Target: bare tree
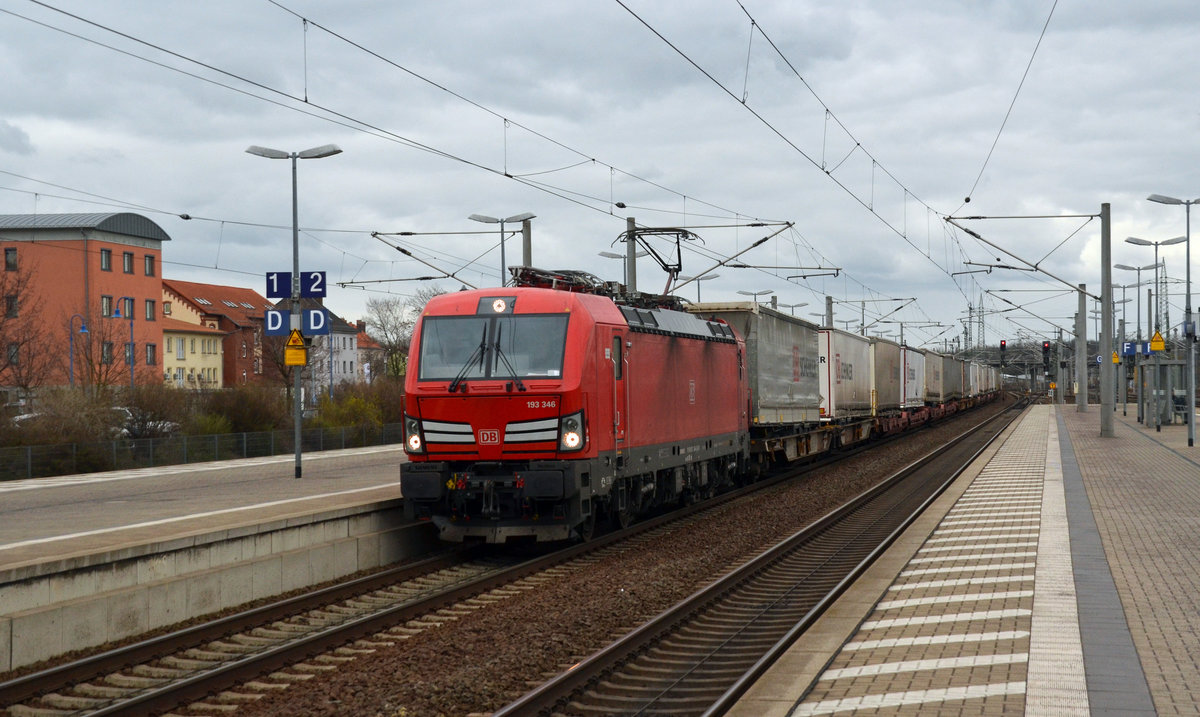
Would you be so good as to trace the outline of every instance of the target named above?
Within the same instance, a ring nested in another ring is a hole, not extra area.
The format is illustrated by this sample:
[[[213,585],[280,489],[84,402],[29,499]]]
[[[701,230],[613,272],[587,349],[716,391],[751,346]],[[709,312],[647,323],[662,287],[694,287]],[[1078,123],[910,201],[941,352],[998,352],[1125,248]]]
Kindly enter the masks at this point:
[[[402,376],[405,370],[407,354],[413,331],[418,317],[429,300],[446,292],[432,283],[420,286],[411,298],[403,299],[399,297],[369,298],[366,305],[367,311],[366,321],[369,335],[377,341],[384,350],[386,365],[386,374],[395,377]]]
[[[43,302],[34,291],[31,279],[36,273],[36,267],[25,266],[16,271],[0,271],[0,295],[3,299],[3,307],[0,311],[0,384],[20,388],[27,396],[31,390],[44,385],[51,375],[63,362],[55,350],[55,342],[44,325]]]

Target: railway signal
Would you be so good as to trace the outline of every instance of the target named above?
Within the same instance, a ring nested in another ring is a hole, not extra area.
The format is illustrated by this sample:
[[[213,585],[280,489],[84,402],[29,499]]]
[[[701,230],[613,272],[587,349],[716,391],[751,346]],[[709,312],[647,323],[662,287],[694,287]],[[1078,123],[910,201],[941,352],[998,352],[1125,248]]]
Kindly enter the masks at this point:
[[[1000,342],[1000,366],[1003,367],[1005,363],[1006,341],[1002,339]]]
[[[1050,358],[1050,341],[1043,341],[1042,347],[1043,355],[1043,364],[1045,369],[1049,370]]]

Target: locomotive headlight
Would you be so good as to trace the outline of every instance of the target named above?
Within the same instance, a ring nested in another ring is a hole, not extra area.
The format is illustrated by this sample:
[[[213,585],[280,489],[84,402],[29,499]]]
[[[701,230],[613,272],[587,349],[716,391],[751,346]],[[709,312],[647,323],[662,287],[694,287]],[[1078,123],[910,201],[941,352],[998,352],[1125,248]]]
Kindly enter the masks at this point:
[[[560,418],[559,435],[559,450],[568,452],[582,450],[584,443],[584,433],[583,414],[582,411]]]
[[[404,422],[405,430],[405,442],[406,450],[410,453],[423,453],[424,449],[420,421],[414,417],[405,416]]]

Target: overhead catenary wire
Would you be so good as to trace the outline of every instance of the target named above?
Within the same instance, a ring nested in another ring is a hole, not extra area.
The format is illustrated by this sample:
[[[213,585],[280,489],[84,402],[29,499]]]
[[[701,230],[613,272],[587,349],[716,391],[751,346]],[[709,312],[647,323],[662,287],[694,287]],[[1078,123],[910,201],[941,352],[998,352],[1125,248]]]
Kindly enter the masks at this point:
[[[321,112],[308,112],[305,113],[313,116],[318,117],[327,121],[335,121],[335,123],[360,131],[365,131],[372,135],[393,141],[397,141],[412,147],[437,154],[441,156],[456,160],[465,162],[470,165],[493,172],[497,170],[493,168],[487,167],[481,163],[473,162],[465,158],[455,156],[451,153],[445,152],[436,148],[423,145],[413,142],[407,138],[405,138],[390,132],[382,128],[360,122],[360,121],[348,115],[340,113],[332,108],[326,107],[312,103],[307,95],[307,88],[306,93],[303,97],[297,97],[260,83],[255,83],[234,73],[230,73],[214,66],[194,60],[179,53],[175,53],[160,46],[145,42],[128,34],[117,32],[121,36],[136,42],[140,42],[159,51],[167,53],[182,60],[190,62],[194,62],[214,72],[217,72],[230,77],[235,78],[239,81],[243,82],[247,82],[268,92],[277,94],[291,101],[298,102],[307,103],[305,107],[298,108],[291,105],[286,102],[281,102],[252,93],[247,93],[244,89],[236,88],[226,84],[216,82],[212,79],[189,73],[174,67],[132,54],[120,49],[105,45],[102,43],[98,43],[94,40],[70,33],[66,33],[83,40],[101,45],[115,51],[140,59],[183,74],[200,80],[218,85],[234,91],[241,92],[255,98],[266,101],[271,102],[295,111],[305,111],[306,107],[313,107],[318,108]],[[721,211],[728,211],[714,204],[702,201],[681,192],[676,192],[660,184],[647,180],[644,178],[639,176],[610,166],[610,172],[615,172],[620,171],[622,174],[638,181],[643,181],[661,190],[671,192],[682,198],[684,201],[684,212],[688,212],[687,204],[689,199],[696,203],[713,207]],[[542,183],[532,182],[522,182],[532,187],[553,194],[569,201],[574,201],[574,202],[593,209],[600,209],[597,207],[588,205],[586,202],[579,201],[581,195],[559,188],[552,188],[548,185]],[[547,140],[553,142],[566,149],[571,149],[571,151],[578,151],[573,149],[546,136],[528,129],[527,127],[521,126],[523,130],[530,131],[534,134]],[[69,13],[64,13],[83,22],[87,22],[96,27],[112,32],[116,32],[102,25],[83,19],[76,15]],[[590,199],[595,200],[597,204],[603,203],[605,205],[603,211],[606,213],[611,213],[611,209],[608,204],[608,201],[604,201],[597,197],[590,197]],[[38,5],[59,12],[60,11],[43,2],[37,2]],[[307,26],[311,21],[307,18],[302,18],[306,23],[305,27],[306,33],[308,28]],[[513,177],[507,174],[506,175],[515,180],[521,181],[522,177]],[[320,29],[328,31],[327,29],[318,25],[313,22],[313,27],[320,27]],[[323,112],[327,112],[333,117],[324,116],[320,113]],[[246,222],[245,225],[252,226],[258,226],[253,223]],[[364,261],[374,261],[365,259],[362,257],[355,257]],[[329,230],[332,231],[359,231],[357,230]],[[333,118],[342,118],[346,121],[337,121]],[[583,157],[588,157],[588,155],[584,153],[578,153]],[[51,28],[63,32],[67,32],[58,28]],[[283,6],[276,2],[274,4],[282,8]],[[382,58],[378,53],[371,53]],[[214,220],[217,221],[228,221],[226,220]],[[479,105],[481,108],[486,109],[481,106],[483,105]],[[262,225],[266,227],[271,225]],[[407,72],[408,70],[401,67]],[[665,210],[657,210],[661,212]],[[492,110],[486,110],[490,112]],[[507,121],[507,118],[503,118]]]

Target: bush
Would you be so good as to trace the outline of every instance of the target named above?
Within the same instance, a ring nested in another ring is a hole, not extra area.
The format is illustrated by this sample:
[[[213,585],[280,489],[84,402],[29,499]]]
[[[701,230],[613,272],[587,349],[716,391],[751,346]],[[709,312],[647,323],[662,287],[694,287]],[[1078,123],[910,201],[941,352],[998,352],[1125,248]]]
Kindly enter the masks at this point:
[[[290,425],[290,414],[284,391],[276,387],[247,385],[212,392],[208,394],[206,404],[202,409],[203,413],[226,417],[229,423],[229,432],[244,432],[269,431]]]
[[[379,407],[360,396],[351,395],[332,400],[327,397],[322,397],[319,406],[319,415],[315,422],[315,426],[323,428],[346,427],[364,427],[377,430],[382,424],[382,413]]]
[[[193,416],[185,425],[187,434],[192,435],[202,435],[225,434],[234,432],[230,420],[224,416],[210,413]]]

